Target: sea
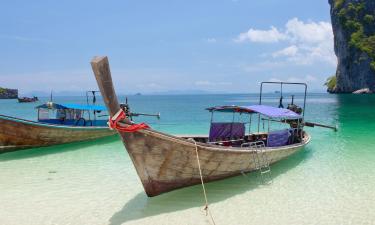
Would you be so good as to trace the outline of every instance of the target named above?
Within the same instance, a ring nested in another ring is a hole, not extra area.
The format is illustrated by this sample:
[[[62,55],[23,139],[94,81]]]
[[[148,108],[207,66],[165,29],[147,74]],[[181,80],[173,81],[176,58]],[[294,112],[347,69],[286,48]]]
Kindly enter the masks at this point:
[[[306,121],[315,122],[338,127],[338,131],[318,127],[310,128],[306,127],[312,138],[311,142],[302,150],[286,159],[271,166],[271,174],[272,182],[265,184],[257,172],[251,173],[205,184],[210,211],[216,225],[281,224],[295,225],[308,224],[333,224],[342,225],[375,224],[375,95],[335,95],[310,93],[307,97],[305,115]],[[150,198],[145,193],[131,161],[118,135],[98,140],[32,149],[0,154],[0,225],[7,225],[118,225],[122,224],[179,225],[214,224],[204,210],[204,198],[201,185],[184,188]],[[135,121],[148,123],[152,128],[173,134],[208,134],[211,115],[205,108],[220,105],[249,105],[258,103],[259,99],[258,94],[224,94],[210,95],[150,95],[128,96],[128,100],[133,112],[148,113],[160,113],[160,119],[152,117],[136,117]],[[49,100],[41,97],[38,103],[18,103],[14,100],[0,100],[0,114],[8,115],[33,120],[37,118],[35,107]],[[86,97],[56,97],[52,100],[57,103],[86,103]],[[274,93],[264,96],[263,103],[277,106],[280,100]],[[294,103],[302,105],[302,95],[297,95]],[[290,95],[283,99],[284,107],[290,102]],[[219,114],[214,116],[215,121],[221,119]],[[120,101],[125,102],[125,96],[120,96]]]

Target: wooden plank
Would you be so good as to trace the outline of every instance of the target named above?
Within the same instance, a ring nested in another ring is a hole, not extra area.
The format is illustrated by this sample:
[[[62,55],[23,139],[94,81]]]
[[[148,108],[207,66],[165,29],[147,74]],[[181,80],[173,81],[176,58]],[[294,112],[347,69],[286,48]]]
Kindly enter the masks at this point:
[[[96,80],[100,90],[103,97],[103,99],[112,118],[120,109],[120,108],[116,94],[114,88],[112,81],[108,58],[107,56],[97,56],[92,59],[91,64]]]

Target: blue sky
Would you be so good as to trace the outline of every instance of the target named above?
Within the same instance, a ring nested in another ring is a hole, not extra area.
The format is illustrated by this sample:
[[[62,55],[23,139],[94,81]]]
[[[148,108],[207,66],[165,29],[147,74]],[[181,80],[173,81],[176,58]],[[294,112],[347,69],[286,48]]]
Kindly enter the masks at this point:
[[[136,0],[132,1],[15,1],[2,2],[2,12],[0,16],[0,86],[19,88],[21,93],[36,91],[64,91],[83,92],[89,89],[96,89],[96,85],[89,62],[96,55],[107,55],[110,60],[112,75],[118,91],[122,93],[146,93],[181,90],[202,90],[212,92],[257,92],[259,82],[275,80],[308,82],[311,91],[324,91],[323,83],[328,76],[334,74],[336,61],[333,51],[333,45],[328,0],[251,0],[151,1]]]

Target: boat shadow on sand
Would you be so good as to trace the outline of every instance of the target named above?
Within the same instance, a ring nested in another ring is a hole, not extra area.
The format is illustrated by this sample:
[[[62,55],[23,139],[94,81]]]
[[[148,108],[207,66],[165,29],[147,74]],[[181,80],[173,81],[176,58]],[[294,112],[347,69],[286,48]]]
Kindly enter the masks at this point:
[[[78,150],[83,148],[96,145],[100,145],[116,141],[120,141],[118,135],[114,135],[112,136],[104,137],[93,140],[89,140],[85,141],[71,143],[56,145],[44,147],[32,148],[14,151],[7,152],[0,154],[0,162],[5,161],[17,160],[36,157],[40,157],[46,155],[54,154],[58,154],[66,152]]]
[[[194,186],[180,189],[154,197],[150,198],[143,192],[138,194],[125,204],[123,208],[114,214],[110,219],[110,225],[119,225],[126,222],[160,214],[172,212],[197,207],[203,207],[204,201],[201,185],[196,185]],[[245,175],[241,175],[226,179],[205,184],[209,203],[219,202],[239,194],[259,188],[266,185],[262,184],[260,174],[252,172]],[[291,156],[287,159],[281,161],[271,166],[272,171],[271,175],[271,179],[274,179],[300,164],[300,163],[309,159],[313,153],[308,146],[305,149]]]

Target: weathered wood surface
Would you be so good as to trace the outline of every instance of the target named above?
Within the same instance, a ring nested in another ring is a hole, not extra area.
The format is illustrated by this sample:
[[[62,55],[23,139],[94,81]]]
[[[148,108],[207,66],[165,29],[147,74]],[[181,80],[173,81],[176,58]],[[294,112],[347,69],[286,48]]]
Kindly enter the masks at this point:
[[[105,104],[111,117],[113,117],[120,109],[120,108],[116,94],[114,88],[111,75],[108,57],[104,56],[96,56],[92,59],[91,63],[92,69],[94,73],[97,83],[102,95]],[[127,124],[131,124],[131,121],[127,119],[124,120]]]
[[[21,149],[44,146],[47,146],[94,139],[113,135],[117,132],[111,130],[106,127],[75,127],[45,124],[11,117],[0,115],[0,153]]]
[[[144,130],[133,133],[121,133],[121,137],[132,160],[146,192],[148,196],[155,196],[168,191],[200,183],[200,179],[196,155],[194,142],[165,134],[151,130]],[[199,143],[197,143],[200,161],[203,177],[205,182],[222,179],[228,177],[255,170],[254,157],[257,151],[249,148],[223,147]],[[271,164],[276,162],[292,154],[301,149],[310,141],[310,137],[306,133],[303,143],[285,146],[277,148],[267,148],[265,152]]]
[[[92,69],[93,71],[103,98],[105,104],[111,117],[113,117],[120,109],[120,108],[113,84],[110,70],[108,58],[105,56],[103,57],[97,56],[92,59],[91,63]]]
[[[119,133],[140,178],[144,187],[145,191],[148,196],[155,196],[176,189],[200,183],[200,178],[195,150],[196,146],[194,142],[186,139],[166,134],[150,129],[144,129],[132,133],[120,132]],[[204,181],[207,182],[237,175],[243,172],[253,171],[255,168],[253,157],[256,153],[255,149],[244,148],[226,147],[197,143],[201,167]],[[119,109],[117,98],[115,93],[109,68],[108,57],[95,57],[91,63],[100,90],[108,110],[111,116],[115,115]],[[267,148],[266,153],[271,165],[272,164],[290,155],[303,148],[310,140],[310,136],[306,133],[302,143],[275,148]],[[124,121],[126,124],[130,121]]]

